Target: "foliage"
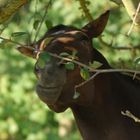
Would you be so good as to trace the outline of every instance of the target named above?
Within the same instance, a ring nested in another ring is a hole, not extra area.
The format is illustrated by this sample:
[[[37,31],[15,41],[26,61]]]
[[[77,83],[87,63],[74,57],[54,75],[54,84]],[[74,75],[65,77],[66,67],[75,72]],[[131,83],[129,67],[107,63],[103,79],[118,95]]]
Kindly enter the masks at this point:
[[[74,124],[73,118],[69,110],[62,114],[55,114],[48,109],[38,98],[35,93],[35,89],[36,79],[33,73],[33,68],[35,61],[29,58],[22,56],[16,50],[16,45],[6,40],[1,39],[0,42],[0,88],[0,138],[5,140],[10,139],[41,140],[57,140],[61,139],[74,140],[80,139],[80,137],[76,127]],[[1,36],[23,44],[28,44],[34,41],[39,39],[52,25],[63,24],[70,24],[74,26],[79,27],[83,26],[88,21],[82,15],[81,10],[78,9],[79,5],[77,1],[68,0],[54,1],[49,9],[39,32],[38,33],[38,29],[42,21],[48,2],[49,1],[43,0],[35,0],[30,2],[18,12],[15,15],[12,19],[6,22],[2,25],[0,25],[0,30]],[[135,68],[139,63],[139,58],[140,54],[139,47],[139,28],[135,27],[130,35],[131,36],[126,36],[132,22],[131,21],[123,7],[118,7],[114,4],[106,0],[99,1],[97,0],[87,0],[91,2],[88,8],[94,19],[102,13],[107,9],[111,7],[112,9],[109,21],[104,33],[100,38],[94,40],[94,47],[100,50],[114,67],[129,68]],[[89,76],[88,72],[84,69],[82,69],[81,76],[82,74],[84,79],[87,79]],[[74,69],[73,63],[70,63],[65,66],[70,69]],[[67,123],[69,127],[64,127],[61,120],[65,119],[66,124]],[[69,56],[69,54],[60,54],[63,56]],[[45,58],[43,56],[43,60],[46,59],[46,55]],[[76,93],[75,99],[78,95]]]

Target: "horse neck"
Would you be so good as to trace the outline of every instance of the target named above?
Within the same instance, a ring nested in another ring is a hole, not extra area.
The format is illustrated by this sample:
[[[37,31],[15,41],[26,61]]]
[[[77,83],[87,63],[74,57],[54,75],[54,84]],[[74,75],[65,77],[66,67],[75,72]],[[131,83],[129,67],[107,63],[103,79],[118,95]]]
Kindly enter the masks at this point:
[[[121,115],[121,111],[126,111],[127,109],[131,111],[139,116],[140,111],[137,110],[140,106],[138,99],[140,99],[140,96],[136,96],[134,103],[131,99],[132,96],[129,95],[134,88],[130,87],[126,87],[125,88],[127,79],[121,75],[117,73],[109,73],[105,74],[101,74],[96,77],[93,81],[94,86],[94,90],[92,90],[88,91],[87,96],[93,94],[95,94],[91,104],[87,105],[88,104],[82,105],[75,105],[75,106],[71,108],[73,112],[77,125],[83,137],[83,140],[94,140],[92,139],[99,140],[103,140],[108,139],[108,140],[112,139],[116,140],[121,138],[118,136],[122,136],[123,137],[120,139],[126,140],[130,139],[126,136],[125,130],[130,129],[132,128],[126,128],[129,123],[129,122],[126,118],[124,121],[124,118],[122,114]],[[136,94],[140,91],[138,90],[134,91],[136,92],[134,96],[139,94]],[[136,108],[135,104],[139,104]],[[91,93],[89,95],[89,92],[93,92]],[[108,137],[113,137],[109,139]],[[131,86],[129,82],[129,86]],[[136,102],[137,99],[137,103]]]
[[[108,116],[109,112],[107,112],[108,108],[110,108],[109,104],[107,103],[108,101],[108,93],[110,93],[110,89],[109,82],[110,84],[110,79],[106,74],[102,74],[98,76],[92,81],[94,85],[93,90],[91,89],[86,92],[89,92],[84,94],[86,94],[92,98],[91,94],[95,94],[93,99],[90,100],[92,100],[92,104],[89,100],[90,104],[88,106],[86,101],[85,105],[75,105],[72,109],[75,119],[79,129],[84,140],[102,139],[101,134],[104,131],[105,125],[104,123],[110,121],[110,119],[107,119],[111,116]],[[103,126],[104,125],[102,128],[100,126],[102,122],[99,121],[103,121]],[[106,114],[106,116],[105,118],[101,118],[105,116],[103,115]],[[110,112],[112,109],[111,107]],[[106,113],[104,111],[105,109]]]

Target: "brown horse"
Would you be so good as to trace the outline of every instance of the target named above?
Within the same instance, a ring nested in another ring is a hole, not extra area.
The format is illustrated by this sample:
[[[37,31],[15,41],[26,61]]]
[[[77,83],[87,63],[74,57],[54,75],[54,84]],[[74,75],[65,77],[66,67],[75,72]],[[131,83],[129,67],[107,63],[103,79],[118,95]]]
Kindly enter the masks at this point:
[[[79,96],[75,97],[75,86],[84,81],[80,74],[80,66],[78,65],[75,66],[74,70],[68,70],[64,67],[64,63],[60,59],[55,57],[51,57],[48,61],[46,61],[44,66],[40,67],[38,63],[41,53],[38,56],[37,62],[35,66],[35,73],[38,78],[38,82],[36,90],[38,95],[42,101],[48,105],[50,109],[56,112],[64,112],[67,108],[71,108],[75,118],[77,125],[84,140],[140,140],[140,123],[136,123],[131,117],[125,116],[120,112],[128,110],[136,116],[140,118],[140,85],[138,80],[134,81],[131,77],[118,73],[104,73],[100,74],[96,77],[77,89]],[[92,38],[100,35],[104,29],[106,25],[108,18],[109,11],[102,15],[96,20],[88,24],[81,29],[78,29],[74,27],[61,25],[55,27],[49,30],[44,36],[44,37],[32,46],[35,46],[37,51],[33,51],[32,49],[22,47],[18,48],[20,52],[32,57],[37,56],[38,49],[53,54],[60,55],[63,51],[70,54],[74,51],[77,52],[76,56],[76,60],[82,63],[87,65],[91,62],[97,61],[103,64],[97,69],[110,69],[111,67],[103,56],[97,50],[93,48],[92,43]],[[47,38],[50,38],[50,41],[46,43],[45,42]],[[91,75],[95,74],[94,72],[90,72]]]

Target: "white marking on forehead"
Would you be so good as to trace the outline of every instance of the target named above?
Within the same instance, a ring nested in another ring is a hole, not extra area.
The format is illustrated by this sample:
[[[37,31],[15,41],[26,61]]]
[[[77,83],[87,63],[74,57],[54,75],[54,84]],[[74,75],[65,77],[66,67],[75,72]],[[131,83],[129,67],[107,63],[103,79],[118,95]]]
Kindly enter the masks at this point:
[[[56,35],[60,34],[65,33],[65,30],[62,30],[55,32],[50,35]]]
[[[64,34],[68,34],[75,35],[78,33],[80,33],[87,37],[88,37],[86,33],[85,33],[81,31],[76,30],[72,31],[69,31]]]
[[[82,33],[79,31],[70,31],[66,32],[66,34],[70,34],[73,35],[77,33]]]

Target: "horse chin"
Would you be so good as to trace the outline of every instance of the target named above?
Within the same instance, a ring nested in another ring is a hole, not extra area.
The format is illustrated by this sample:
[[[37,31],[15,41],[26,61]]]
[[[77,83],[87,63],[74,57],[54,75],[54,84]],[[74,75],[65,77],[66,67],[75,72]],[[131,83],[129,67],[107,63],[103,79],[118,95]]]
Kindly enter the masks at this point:
[[[38,95],[40,99],[48,105],[54,105],[57,101],[61,94],[62,88],[62,86],[54,87],[44,87],[40,85],[37,85],[36,88],[37,95]]]

